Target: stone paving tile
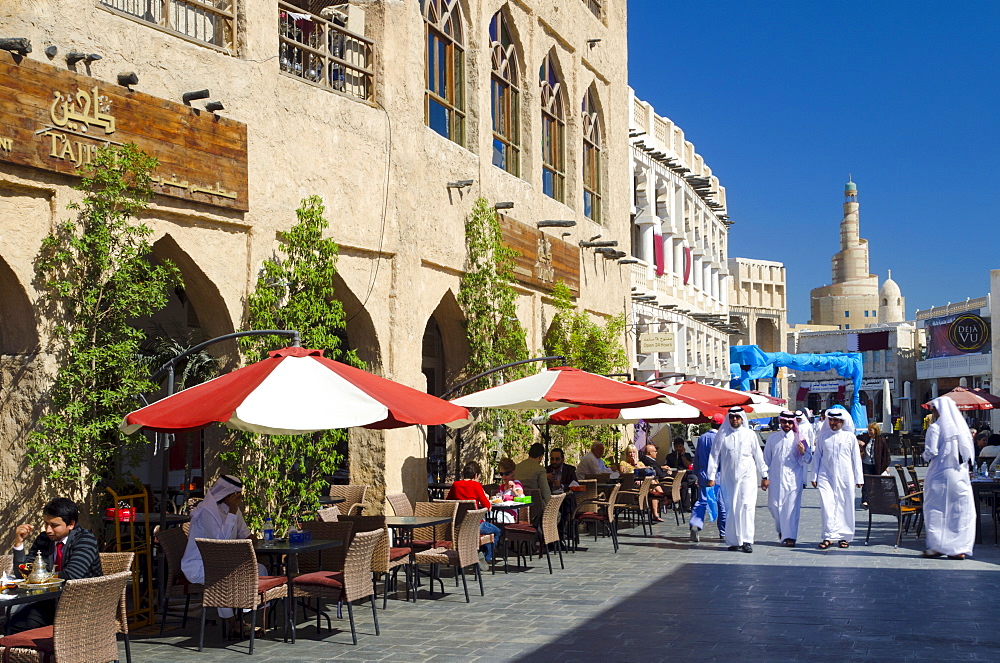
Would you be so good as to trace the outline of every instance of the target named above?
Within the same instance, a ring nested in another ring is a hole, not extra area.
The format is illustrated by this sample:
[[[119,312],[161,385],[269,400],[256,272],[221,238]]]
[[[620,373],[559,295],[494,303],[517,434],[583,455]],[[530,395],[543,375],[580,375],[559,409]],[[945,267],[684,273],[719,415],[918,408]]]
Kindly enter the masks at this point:
[[[268,637],[257,642],[253,662],[405,660],[409,662],[470,661],[578,662],[594,660],[647,663],[651,660],[700,661],[981,661],[1000,661],[1000,629],[995,628],[1000,599],[997,588],[1000,549],[992,545],[987,517],[987,544],[976,547],[974,559],[960,561],[924,559],[911,532],[894,551],[895,523],[890,517],[875,516],[871,546],[862,545],[868,514],[857,510],[859,538],[850,549],[818,551],[819,514],[816,490],[805,490],[799,546],[791,550],[778,545],[762,493],[757,505],[757,540],[753,554],[731,553],[713,536],[716,527],[710,523],[699,544],[688,543],[686,525],[676,525],[673,518],[655,527],[653,538],[642,537],[640,530],[623,529],[621,551],[615,556],[607,539],[585,541],[586,551],[565,554],[566,567],[549,576],[544,559],[533,561],[525,572],[485,574],[486,597],[473,590],[470,605],[447,578],[444,597],[429,600],[425,590],[416,604],[391,599],[387,611],[378,610],[382,636],[375,636],[368,605],[355,610],[359,643],[352,646],[348,623],[333,616],[334,632],[318,634],[303,622],[295,646]],[[197,618],[185,632],[169,631],[162,637],[135,633],[131,642],[135,662],[197,661],[203,663],[244,660],[247,643],[222,643],[217,627],[207,632],[205,653],[197,653]]]

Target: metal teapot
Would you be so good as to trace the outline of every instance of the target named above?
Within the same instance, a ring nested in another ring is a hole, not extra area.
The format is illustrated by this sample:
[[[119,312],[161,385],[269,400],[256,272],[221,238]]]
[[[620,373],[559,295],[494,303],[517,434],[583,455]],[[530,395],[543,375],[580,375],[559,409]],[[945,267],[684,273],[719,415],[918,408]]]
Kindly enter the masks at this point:
[[[30,564],[30,573],[27,578],[28,584],[38,584],[46,582],[53,576],[53,571],[49,571],[40,551],[36,557],[35,561]]]

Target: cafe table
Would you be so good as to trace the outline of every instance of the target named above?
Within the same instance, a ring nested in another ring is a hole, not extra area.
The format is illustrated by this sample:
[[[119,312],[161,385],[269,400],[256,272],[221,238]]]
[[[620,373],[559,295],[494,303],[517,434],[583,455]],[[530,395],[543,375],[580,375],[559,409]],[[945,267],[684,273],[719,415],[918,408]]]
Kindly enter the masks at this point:
[[[254,550],[257,555],[279,556],[283,555],[287,557],[284,565],[286,573],[288,589],[288,606],[286,610],[286,622],[289,626],[291,631],[291,642],[295,644],[295,630],[293,621],[295,612],[293,584],[293,579],[298,570],[298,555],[311,552],[319,552],[321,557],[323,550],[343,545],[343,541],[327,539],[314,539],[299,543],[293,543],[286,540],[274,540],[270,541],[254,540]]]
[[[9,627],[11,615],[11,611],[14,606],[31,604],[44,601],[57,601],[61,595],[64,583],[60,583],[56,586],[30,590],[20,586],[16,589],[4,589],[0,594],[0,603],[4,608],[5,614],[4,635],[9,635]]]
[[[395,547],[411,547],[414,528],[423,527],[435,527],[433,540],[437,541],[436,526],[452,523],[451,516],[385,516],[385,525],[394,531]]]
[[[338,496],[323,496],[319,498],[319,503],[322,505],[332,505],[339,504],[345,502],[346,498]]]

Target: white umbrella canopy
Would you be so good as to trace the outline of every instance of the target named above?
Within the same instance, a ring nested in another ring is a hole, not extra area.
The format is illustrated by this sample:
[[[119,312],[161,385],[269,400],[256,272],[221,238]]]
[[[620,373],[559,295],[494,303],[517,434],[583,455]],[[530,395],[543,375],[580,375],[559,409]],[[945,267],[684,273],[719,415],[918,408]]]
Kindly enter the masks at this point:
[[[624,424],[632,424],[641,420],[659,423],[702,418],[702,413],[696,407],[677,401],[662,403],[649,406],[630,408],[599,408],[586,406],[561,408],[550,413],[543,423],[548,423],[573,426],[572,427]]]
[[[626,384],[609,378],[570,367],[560,367],[549,369],[533,375],[454,399],[451,403],[464,407],[477,407],[516,410],[550,409],[572,405],[592,405],[601,407],[618,406],[622,407],[651,405],[664,400],[662,393],[644,386]]]

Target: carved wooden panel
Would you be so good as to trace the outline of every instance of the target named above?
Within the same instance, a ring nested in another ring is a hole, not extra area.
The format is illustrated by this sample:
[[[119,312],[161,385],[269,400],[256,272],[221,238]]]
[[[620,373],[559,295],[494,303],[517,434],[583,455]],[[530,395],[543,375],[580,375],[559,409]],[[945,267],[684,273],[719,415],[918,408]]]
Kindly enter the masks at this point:
[[[211,113],[26,58],[18,62],[8,53],[0,51],[0,161],[69,174],[78,174],[78,167],[91,161],[97,149],[103,145],[132,143],[160,161],[153,188],[159,194],[242,211],[248,211],[247,131],[245,124],[216,116]]]
[[[579,296],[580,276],[580,248],[575,245],[503,215],[499,215],[503,243],[521,254],[515,261],[515,275],[518,281],[526,285],[546,291],[550,291],[556,280],[562,279],[571,290],[574,296]]]

